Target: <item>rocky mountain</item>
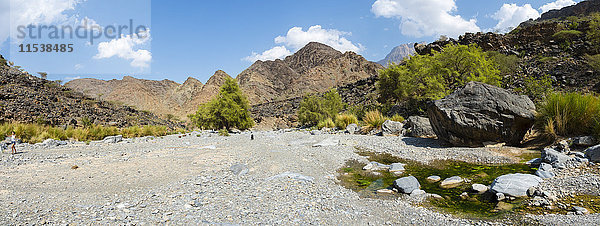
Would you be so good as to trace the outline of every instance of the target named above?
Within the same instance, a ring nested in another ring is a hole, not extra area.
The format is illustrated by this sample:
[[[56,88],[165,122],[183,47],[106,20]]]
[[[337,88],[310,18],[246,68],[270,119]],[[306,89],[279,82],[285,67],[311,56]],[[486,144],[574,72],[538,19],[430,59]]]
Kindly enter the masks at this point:
[[[194,78],[190,77],[182,84],[166,79],[161,81],[138,79],[129,76],[125,76],[122,80],[115,79],[107,81],[87,78],[74,80],[65,84],[65,86],[99,99],[114,102],[120,103],[137,108],[137,109],[151,111],[157,114],[164,115],[170,114],[184,120],[187,115],[194,112],[200,104],[207,102],[217,94],[219,88],[223,83],[226,77],[231,77],[222,71],[217,71],[205,84]]]
[[[416,52],[414,48],[415,43],[412,43],[408,44],[403,44],[396,47],[383,59],[377,62],[385,67],[386,67],[391,63],[399,63],[404,59],[407,57],[414,55]]]
[[[342,53],[326,45],[314,42],[307,45],[294,54],[285,58],[284,60],[266,61],[258,61],[236,77],[241,87],[247,95],[251,104],[258,104],[298,97],[302,96],[308,93],[325,91],[332,87],[339,87],[363,79],[377,75],[377,71],[384,67],[376,63],[368,61],[358,54],[351,52]]]
[[[572,16],[577,16],[588,15],[595,12],[600,12],[600,1],[596,0],[587,0],[579,3],[575,5],[565,7],[561,9],[552,10],[545,13],[537,20],[539,21],[544,20],[548,20],[558,18],[566,18]]]
[[[149,112],[141,112],[129,107],[95,99],[54,82],[39,78],[22,71],[16,67],[10,67],[3,63],[0,67],[0,122],[46,123],[53,125],[81,125],[82,118],[89,118],[93,123],[122,127],[137,125],[164,125],[172,128],[177,125],[160,118]],[[1,62],[5,60],[0,56]]]

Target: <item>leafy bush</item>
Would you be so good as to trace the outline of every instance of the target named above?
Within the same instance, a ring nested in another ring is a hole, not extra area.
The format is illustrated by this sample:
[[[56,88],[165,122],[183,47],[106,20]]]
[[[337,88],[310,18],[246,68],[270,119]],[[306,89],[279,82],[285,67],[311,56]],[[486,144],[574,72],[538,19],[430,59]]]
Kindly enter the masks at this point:
[[[393,121],[399,122],[403,122],[405,121],[404,117],[403,117],[400,115],[395,115],[391,117],[390,120]]]
[[[547,95],[551,93],[553,89],[552,81],[549,75],[545,75],[538,78],[533,77],[535,76],[529,76],[524,79],[522,88],[516,88],[515,91],[520,94],[528,96],[535,102],[543,101]]]
[[[315,126],[320,122],[325,120],[333,118],[345,107],[339,94],[336,89],[332,89],[325,93],[322,97],[314,94],[305,96],[300,104],[298,112],[298,116],[300,124],[306,126]]]
[[[595,54],[597,55],[586,55],[585,57],[589,65],[596,71],[600,71],[600,54]]]
[[[589,27],[586,33],[586,38],[594,44],[597,51],[600,50],[600,13],[594,13],[590,15],[591,19],[589,23]]]
[[[358,124],[358,120],[356,116],[351,114],[339,114],[341,115],[337,115],[335,119],[335,126],[340,129],[345,129],[348,125],[353,124]]]
[[[516,73],[519,69],[519,63],[520,59],[518,56],[514,55],[506,55],[501,53],[497,51],[488,51],[490,52],[486,52],[487,57],[491,60],[495,62],[500,72],[500,75],[507,75]]]
[[[600,99],[592,95],[584,95],[577,93],[567,93],[565,94],[555,93],[548,96],[545,102],[538,108],[538,112],[536,125],[544,130],[549,135],[554,137],[559,136],[600,135],[596,132],[600,125]]]
[[[447,45],[442,52],[434,52],[433,55],[419,55],[413,56],[401,65],[392,64],[386,69],[380,71],[377,86],[380,98],[378,99],[383,103],[396,103],[412,99],[421,100],[430,100],[442,98],[451,92],[471,81],[477,81],[499,86],[501,78],[497,63],[488,56],[476,45]]]
[[[583,32],[575,30],[562,30],[558,32],[557,31],[554,35],[553,33],[553,38],[559,41],[564,42],[572,41],[574,39],[583,35]]]
[[[230,136],[228,130],[226,129],[222,129],[218,131],[219,136]]]
[[[382,114],[382,113],[377,110],[373,111],[370,111],[366,113],[364,118],[363,119],[363,120],[367,125],[368,128],[373,129],[380,129],[382,125],[387,119]]]
[[[317,123],[317,127],[318,129],[327,128],[334,128],[336,125],[331,118],[327,118],[327,119],[320,121]]]
[[[201,105],[196,113],[188,117],[200,128],[219,130],[224,128],[228,130],[234,128],[245,130],[254,126],[254,122],[250,115],[249,111],[250,107],[248,102],[235,80],[231,78],[227,78],[220,89],[218,96],[213,99],[208,103]]]

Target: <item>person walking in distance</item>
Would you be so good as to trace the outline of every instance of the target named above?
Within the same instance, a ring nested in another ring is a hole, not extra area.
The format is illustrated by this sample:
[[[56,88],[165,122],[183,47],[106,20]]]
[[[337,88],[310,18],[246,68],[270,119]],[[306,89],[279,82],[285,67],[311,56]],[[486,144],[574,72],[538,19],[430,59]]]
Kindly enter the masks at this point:
[[[11,154],[15,154],[17,153],[16,150],[16,135],[14,131],[12,131],[10,138],[11,150]]]

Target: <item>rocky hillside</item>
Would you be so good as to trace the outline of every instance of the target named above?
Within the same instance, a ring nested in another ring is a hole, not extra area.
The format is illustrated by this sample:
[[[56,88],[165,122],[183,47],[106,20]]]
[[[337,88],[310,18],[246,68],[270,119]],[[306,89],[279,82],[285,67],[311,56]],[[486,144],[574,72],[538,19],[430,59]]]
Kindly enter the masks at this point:
[[[82,118],[89,118],[93,123],[123,127],[135,125],[164,125],[175,128],[175,124],[159,118],[153,114],[146,112],[141,112],[129,107],[111,103],[104,101],[99,101],[60,85],[55,82],[42,79],[21,71],[14,67],[10,67],[6,65],[0,65],[0,122],[47,123],[53,125],[81,125]]]
[[[415,43],[411,43],[409,44],[403,44],[396,47],[383,59],[380,61],[378,63],[386,67],[391,63],[400,63],[401,61],[407,57],[414,55],[416,52],[414,48]]]
[[[194,112],[200,104],[207,102],[218,93],[218,89],[229,75],[222,71],[217,71],[205,84],[194,78],[188,78],[182,85],[167,79],[161,81],[138,79],[129,76],[125,76],[121,81],[115,79],[107,81],[87,78],[74,80],[65,84],[65,86],[103,100],[120,103],[135,107],[136,109],[152,111],[157,114],[164,115],[170,114],[183,119],[189,114]]]
[[[368,61],[358,54],[351,52],[342,53],[330,47],[323,44],[313,42],[308,44],[293,55],[287,57],[283,60],[267,61],[258,61],[236,77],[241,87],[247,95],[252,104],[257,104],[288,99],[302,96],[307,93],[318,92],[322,92],[327,90],[332,87],[338,87],[377,75],[377,70],[384,68],[376,63]]]

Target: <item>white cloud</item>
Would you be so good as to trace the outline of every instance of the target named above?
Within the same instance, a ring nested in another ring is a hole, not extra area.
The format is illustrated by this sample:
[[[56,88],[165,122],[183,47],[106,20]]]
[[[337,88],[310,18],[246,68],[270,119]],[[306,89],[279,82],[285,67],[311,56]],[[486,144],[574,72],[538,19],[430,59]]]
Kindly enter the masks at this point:
[[[94,20],[86,16],[85,18],[79,21],[81,27],[86,28],[84,29],[88,30],[102,31],[103,28]]]
[[[35,25],[59,23],[63,23],[69,19],[69,17],[65,12],[72,10],[74,10],[77,5],[83,1],[81,0],[2,0],[5,1],[10,1],[10,4],[4,3],[2,8],[0,18],[6,20],[10,18],[10,27],[4,27],[0,29],[0,43],[4,42],[11,35],[10,31],[14,31],[12,36],[16,38],[16,30],[17,26],[26,26],[31,24]]]
[[[149,30],[146,34],[128,35],[124,35],[120,38],[116,39],[106,42],[102,42],[98,44],[98,52],[96,56],[93,57],[96,59],[104,59],[114,57],[123,58],[121,59],[131,60],[130,65],[134,67],[143,69],[148,67],[152,59],[152,55],[150,51],[142,49],[134,50],[137,46],[147,44],[150,40],[150,32]]]
[[[79,70],[85,67],[81,64],[77,64],[75,65],[74,66],[74,70],[78,71]]]
[[[540,10],[544,13],[551,10],[556,9],[560,9],[564,7],[569,6],[576,4],[576,2],[572,0],[557,0],[557,1],[549,3],[546,4],[541,7],[540,6]]]
[[[285,46],[276,46],[260,54],[253,52],[251,56],[244,58],[244,60],[251,62],[256,62],[254,61],[260,60],[264,61],[269,60],[282,59],[292,54]]]
[[[457,8],[454,0],[377,0],[372,6],[371,10],[377,17],[396,18],[401,20],[400,27],[402,34],[415,37],[446,35],[452,37],[456,37],[466,32],[477,32],[481,30],[476,24],[476,19],[467,20],[458,15],[453,15]]]
[[[536,10],[529,4],[526,4],[522,6],[519,6],[515,4],[505,4],[491,17],[498,20],[498,24],[493,28],[496,30],[502,32],[507,32],[518,26],[520,23],[529,19],[535,19],[539,17],[540,13]]]
[[[360,44],[356,45],[351,42],[344,37],[346,35],[350,36],[352,34],[348,32],[339,31],[334,29],[323,29],[320,25],[310,26],[307,31],[303,31],[303,28],[299,27],[294,27],[289,30],[286,36],[279,36],[275,39],[275,43],[279,44],[283,44],[296,50],[300,49],[306,45],[311,42],[318,42],[330,46],[335,49],[342,52],[351,51],[356,52],[360,52],[362,49]]]
[[[281,59],[292,54],[292,53],[289,49],[296,51],[300,49],[311,42],[318,42],[329,46],[341,52],[351,51],[359,53],[365,48],[360,44],[354,44],[345,37],[351,35],[351,33],[337,30],[335,29],[324,29],[319,25],[309,27],[305,32],[302,27],[294,27],[288,30],[287,34],[284,36],[279,36],[275,38],[275,43],[281,45],[272,48],[260,54],[254,53],[250,56],[243,58],[243,60],[253,62],[257,60],[268,60]]]

